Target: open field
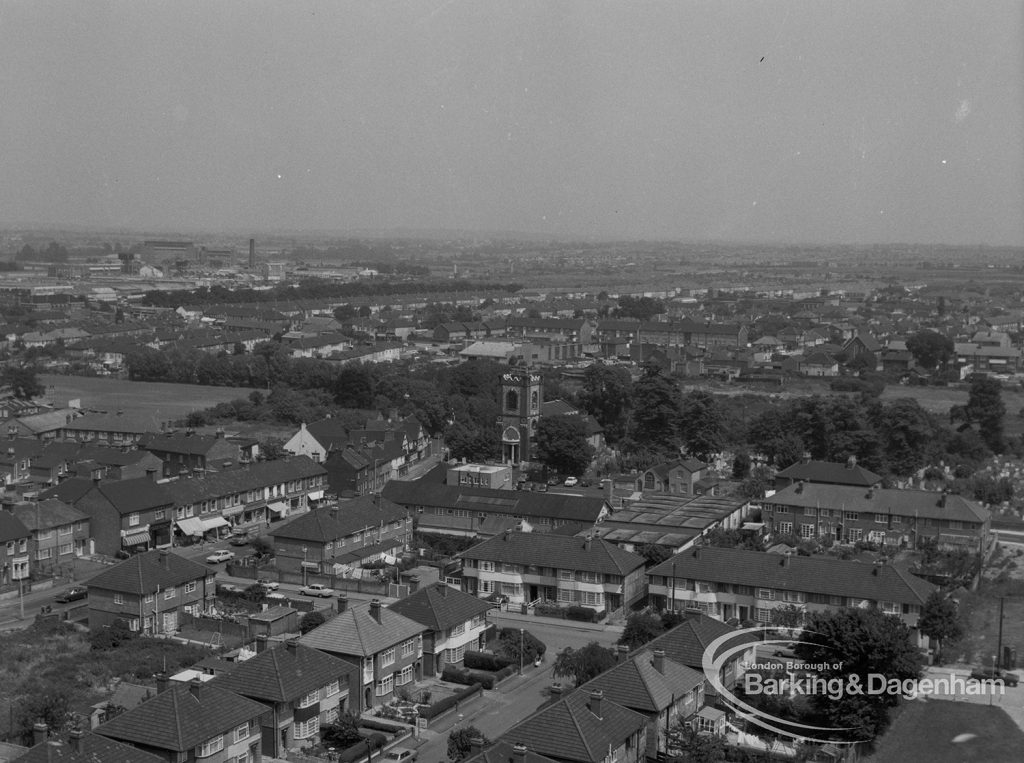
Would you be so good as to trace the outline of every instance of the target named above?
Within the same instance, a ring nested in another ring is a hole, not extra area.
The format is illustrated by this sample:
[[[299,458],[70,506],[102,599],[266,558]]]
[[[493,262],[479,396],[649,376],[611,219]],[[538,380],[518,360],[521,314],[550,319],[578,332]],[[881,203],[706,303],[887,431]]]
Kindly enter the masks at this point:
[[[248,388],[220,387],[150,382],[139,382],[99,377],[88,377],[41,374],[38,379],[47,387],[45,398],[58,406],[65,406],[70,399],[80,399],[83,408],[111,411],[122,410],[126,412],[142,411],[159,413],[161,418],[170,420],[183,417],[191,412],[209,407],[216,404],[247,396],[252,390]]]

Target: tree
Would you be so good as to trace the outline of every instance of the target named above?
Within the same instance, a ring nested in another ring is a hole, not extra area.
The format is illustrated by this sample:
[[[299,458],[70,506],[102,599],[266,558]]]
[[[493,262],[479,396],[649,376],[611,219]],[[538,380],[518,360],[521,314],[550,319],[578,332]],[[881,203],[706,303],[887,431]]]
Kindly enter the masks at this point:
[[[635,649],[649,642],[664,632],[660,617],[651,612],[641,611],[631,613],[627,618],[627,622],[617,643],[626,646],[631,650]]]
[[[45,386],[39,382],[35,368],[28,366],[6,366],[0,379],[4,385],[10,387],[15,397],[19,399],[28,400],[44,394],[46,390]]]
[[[634,386],[633,394],[631,438],[642,449],[647,450],[658,456],[678,455],[679,439],[678,435],[680,414],[678,392],[674,384],[664,376],[658,366],[650,364],[644,367],[644,374]]]
[[[740,451],[735,455],[732,467],[732,478],[738,480],[743,480],[749,476],[751,468],[751,460],[749,454],[745,451]]]
[[[304,614],[300,619],[298,625],[301,634],[304,635],[326,622],[326,617],[318,610],[313,610]]]
[[[520,647],[522,643],[522,660],[524,664],[532,663],[539,657],[543,656],[546,651],[546,645],[535,636],[528,631],[515,628],[503,628],[498,635],[498,645],[495,651],[507,659],[513,664],[518,665],[520,660]]]
[[[978,377],[971,382],[968,401],[965,406],[954,406],[950,411],[951,421],[964,421],[964,429],[977,423],[979,432],[986,445],[994,452],[1001,453],[1004,447],[1003,436],[1003,418],[1007,410],[1001,396],[1001,383],[996,379],[985,377]]]
[[[945,367],[954,352],[954,344],[950,338],[932,330],[923,329],[910,336],[906,341],[907,350],[913,355],[917,363],[923,367],[930,370],[938,366]]]
[[[805,615],[804,609],[794,604],[788,604],[782,606],[776,607],[771,610],[771,619],[772,625],[782,628],[797,628],[802,626]]]
[[[711,394],[702,390],[696,390],[688,393],[682,398],[680,406],[680,428],[683,444],[689,454],[703,461],[707,461],[722,449],[724,438],[724,416],[719,404]]]
[[[288,453],[284,448],[285,443],[283,439],[274,437],[269,437],[259,442],[259,450],[261,458],[268,461],[283,459]]]
[[[726,748],[725,741],[722,737],[712,734],[704,734],[693,728],[684,725],[682,721],[678,721],[667,733],[667,746],[670,755],[677,756],[669,759],[681,763],[715,763],[726,760]]]
[[[959,640],[963,634],[963,629],[956,602],[937,591],[933,591],[926,600],[922,608],[918,626],[922,633],[938,642],[936,653],[940,653],[943,642]]]
[[[51,733],[60,733],[72,718],[70,687],[68,683],[58,683],[50,681],[42,684],[32,684],[31,693],[18,699],[13,731],[15,735],[20,736],[22,742],[27,745],[32,745],[34,723],[41,722],[46,724]]]
[[[559,473],[576,476],[582,475],[589,465],[594,453],[593,448],[587,441],[585,427],[579,416],[562,415],[542,417],[537,427],[536,444],[536,459]]]
[[[333,723],[324,726],[321,730],[321,739],[324,745],[344,749],[361,742],[363,738],[359,732],[358,719],[350,713],[341,714]]]
[[[447,755],[449,760],[457,763],[471,756],[472,749],[473,740],[482,740],[483,746],[487,746],[492,743],[475,725],[462,728],[457,728],[449,733],[447,744]]]
[[[919,678],[921,673],[921,661],[910,630],[900,619],[875,609],[849,608],[808,614],[796,651],[797,656],[818,666],[817,674],[826,680],[837,679],[846,687],[853,676],[865,687],[879,675],[902,682]],[[838,700],[829,698],[827,694],[814,695],[814,703],[833,726],[851,729],[850,739],[875,739],[889,724],[888,709],[898,703],[899,697],[896,693],[865,694],[848,693]]]
[[[621,318],[631,318],[641,321],[650,321],[657,315],[666,313],[666,309],[663,300],[647,297],[635,297],[624,295],[618,299],[618,307],[615,311],[615,316]]]
[[[557,654],[553,669],[553,676],[557,678],[569,677],[573,679],[577,687],[606,671],[616,664],[615,654],[612,650],[602,646],[598,642],[594,641],[579,649],[567,647]]]
[[[603,428],[606,440],[611,443],[618,442],[624,434],[631,402],[631,382],[628,372],[624,368],[595,364],[588,367],[584,373],[583,385],[578,395],[578,401],[582,409],[593,416]]]
[[[636,551],[641,556],[645,558],[645,566],[649,568],[668,559],[673,555],[671,548],[660,544],[640,544]]]

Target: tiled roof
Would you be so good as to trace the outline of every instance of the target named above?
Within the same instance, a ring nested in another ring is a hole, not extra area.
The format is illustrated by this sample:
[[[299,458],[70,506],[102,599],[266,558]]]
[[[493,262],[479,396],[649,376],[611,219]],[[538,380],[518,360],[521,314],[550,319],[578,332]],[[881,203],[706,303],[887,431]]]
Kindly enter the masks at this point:
[[[341,689],[352,688],[353,680],[348,677],[357,673],[357,668],[348,662],[331,656],[320,650],[298,644],[293,640],[282,645],[263,651],[252,658],[241,662],[232,670],[215,678],[211,685],[229,690],[241,695],[262,701],[289,702],[302,697],[337,678],[341,680]]]
[[[318,542],[334,541],[360,531],[366,528],[376,528],[384,524],[404,519],[409,514],[407,509],[377,495],[365,495],[349,501],[340,502],[337,506],[323,507],[301,514],[268,532],[273,537]]]
[[[168,688],[151,699],[97,727],[95,733],[125,741],[135,742],[160,749],[183,752],[189,751],[215,736],[231,732],[240,725],[256,720],[267,710],[266,706],[208,683],[199,684],[171,682]],[[257,722],[256,737],[259,732]]]
[[[498,513],[529,517],[546,517],[563,521],[597,522],[606,503],[602,497],[583,497],[560,493],[506,490],[443,485],[422,480],[408,481],[390,480],[383,489],[382,495],[395,502],[407,506],[441,507],[493,514]]]
[[[155,592],[158,586],[162,590],[188,582],[202,579],[213,574],[206,566],[165,550],[155,550],[135,555],[100,573],[89,581],[89,587],[117,592],[138,594]]]
[[[437,632],[443,631],[470,620],[488,611],[493,605],[481,598],[453,588],[442,582],[422,588],[406,597],[390,605],[389,609],[405,616]]]
[[[17,539],[26,538],[31,535],[30,530],[11,512],[0,510],[0,542],[4,542]]]
[[[595,704],[589,692],[576,691],[565,698],[540,710],[502,735],[504,741],[524,744],[531,750],[560,760],[593,763],[607,760],[609,749],[619,749],[630,736],[639,732],[647,723],[646,716],[625,708],[606,698],[600,700],[600,715],[594,713]]]
[[[21,763],[161,763],[165,759],[130,745],[85,730],[80,739],[61,742],[50,740],[34,746],[25,754],[16,759]]]
[[[509,532],[484,541],[460,553],[461,558],[531,566],[541,566],[618,575],[624,575],[644,565],[644,558],[601,540],[592,540],[576,537],[566,537],[544,533],[523,533]]]
[[[12,511],[30,531],[41,528],[52,528],[78,521],[89,519],[89,515],[55,498],[43,499],[37,503],[22,504],[14,506]]]
[[[708,646],[719,637],[737,631],[732,626],[703,614],[690,614],[683,622],[645,645],[642,649],[651,651],[659,649],[664,651],[667,658],[699,671],[703,671],[703,656]],[[760,642],[752,634],[740,634],[726,642],[722,649],[746,643],[752,646]]]
[[[663,672],[659,672],[654,665],[654,655],[650,649],[645,650],[603,673],[580,687],[584,691],[602,690],[605,697],[627,708],[646,713],[659,713],[705,681],[705,674],[667,657],[663,658]]]
[[[161,487],[147,476],[133,479],[108,482],[101,482],[96,488],[114,507],[120,514],[129,514],[172,504],[172,500]]]
[[[867,490],[861,487],[829,484],[807,483],[790,485],[766,499],[765,503],[806,508],[824,508],[869,514],[874,513],[913,517],[961,520],[982,524],[990,519],[990,512],[978,504],[955,494],[946,494],[943,507],[943,494],[932,491],[901,489],[879,489]]]
[[[702,547],[684,551],[650,569],[648,575],[703,581],[768,588],[879,601],[891,601],[910,604],[922,604],[935,586],[893,565],[874,565],[822,556],[785,556],[731,548]]]
[[[68,479],[53,487],[43,491],[39,494],[41,499],[45,499],[54,498],[70,504],[75,504],[83,497],[92,490],[94,483],[89,478],[76,478]]]
[[[500,740],[477,754],[464,759],[463,763],[556,763],[552,759],[537,753],[527,748],[521,757],[517,756],[513,743]]]
[[[146,435],[139,443],[141,448],[151,451],[186,454],[191,455],[200,455],[208,453],[213,446],[217,444],[220,438],[213,436],[179,434]]]
[[[798,462],[778,472],[775,476],[795,480],[804,480],[808,482],[860,486],[867,487],[878,484],[881,480],[880,476],[856,464],[846,464],[824,461],[811,460],[807,462]]]
[[[370,603],[353,606],[300,638],[299,643],[331,653],[367,657],[421,634],[426,629],[423,625],[390,609],[381,607],[379,623],[370,613]]]

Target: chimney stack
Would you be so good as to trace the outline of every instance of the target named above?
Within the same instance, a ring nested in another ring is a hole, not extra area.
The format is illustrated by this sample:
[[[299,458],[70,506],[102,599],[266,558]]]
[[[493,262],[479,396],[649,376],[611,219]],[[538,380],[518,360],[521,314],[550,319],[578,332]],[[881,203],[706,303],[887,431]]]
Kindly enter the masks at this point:
[[[801,459],[803,464],[809,464],[811,460],[811,453],[805,450],[802,454]]]
[[[791,561],[791,556],[788,554],[783,554],[781,561],[781,565],[785,568],[790,567]]]
[[[525,763],[528,748],[523,743],[517,743],[513,746],[512,763]]]
[[[250,237],[249,242],[249,269],[254,270],[256,266],[255,245],[255,239]]]
[[[623,644],[618,644],[615,650],[616,663],[624,662],[628,657],[629,651],[629,647]]]
[[[482,737],[478,736],[475,736],[469,740],[470,746],[470,755],[476,755],[483,751],[484,741]]]
[[[798,481],[795,488],[795,492],[799,494],[803,492],[804,486],[804,482],[805,481],[802,480]]]
[[[847,458],[846,468],[851,469],[855,468],[857,464],[857,460],[856,456],[852,455]]]
[[[194,697],[198,698],[200,690],[201,690],[203,683],[200,678],[196,677],[190,680],[188,684],[190,694]]]
[[[584,551],[590,552],[592,547],[592,536],[588,533],[585,538],[584,547]]]
[[[156,688],[158,694],[161,693],[167,689],[169,685],[169,678],[166,672],[159,672],[155,674]]]
[[[255,650],[258,655],[266,651],[268,644],[268,636],[260,634],[256,636],[255,641]]]
[[[665,670],[664,660],[665,656],[664,650],[658,649],[653,651],[653,655],[652,664],[655,670],[659,673],[664,674]]]
[[[285,642],[285,646],[288,652],[294,655],[297,650],[298,642],[296,638],[290,638]]]
[[[347,594],[343,593],[339,593],[336,605],[336,609],[339,614],[343,613],[347,610],[348,604],[348,599]]]
[[[153,467],[146,467],[146,477],[151,481],[156,482],[157,480],[156,473],[156,469]]]
[[[83,745],[84,731],[77,725],[69,732],[69,745],[76,754],[83,754]]]
[[[511,536],[511,530],[507,528],[504,532],[504,541],[509,541]]]
[[[408,582],[410,594],[418,591],[420,582],[420,578],[414,575],[409,578]]]
[[[169,569],[169,551],[166,549],[161,549],[160,551],[159,558],[161,565],[164,569]]]
[[[380,600],[375,598],[371,600],[369,607],[370,614],[377,623],[381,623],[381,604]]]
[[[874,490],[873,487],[869,487],[867,492],[866,494],[866,498],[869,499],[873,498],[874,494]]]
[[[603,691],[599,690],[595,690],[590,693],[590,699],[589,708],[594,715],[599,719],[603,719],[601,708],[603,697]]]
[[[42,721],[37,721],[33,726],[33,745],[38,745],[46,742],[48,734],[48,728],[46,723]]]

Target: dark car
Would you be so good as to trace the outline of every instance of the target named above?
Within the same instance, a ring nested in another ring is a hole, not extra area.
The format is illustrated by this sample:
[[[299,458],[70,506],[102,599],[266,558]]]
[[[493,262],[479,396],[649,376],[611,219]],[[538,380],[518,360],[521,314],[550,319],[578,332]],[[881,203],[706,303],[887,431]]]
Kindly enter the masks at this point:
[[[72,586],[72,587],[63,592],[55,598],[55,601],[59,603],[66,603],[87,598],[88,594],[88,589],[84,586]]]
[[[236,535],[232,535],[228,541],[229,545],[238,547],[248,545],[250,544],[251,540],[248,536]]]
[[[1019,683],[1019,676],[1015,673],[989,667],[977,667],[970,673],[970,678],[982,681],[990,681],[1003,682],[1006,686],[1016,687]]]
[[[486,601],[495,604],[499,605],[508,603],[509,597],[506,595],[499,593],[493,593],[486,597]]]
[[[559,476],[555,475],[548,478],[547,485],[552,486],[558,486],[563,482]]]

